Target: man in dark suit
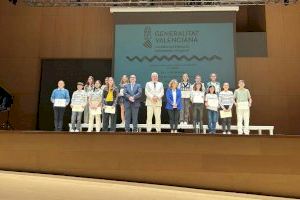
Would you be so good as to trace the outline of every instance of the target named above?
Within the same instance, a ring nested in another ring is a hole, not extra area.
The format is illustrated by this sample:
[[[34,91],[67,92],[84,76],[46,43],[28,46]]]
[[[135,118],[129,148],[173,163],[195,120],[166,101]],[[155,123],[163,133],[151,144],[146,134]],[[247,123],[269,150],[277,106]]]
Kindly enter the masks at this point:
[[[142,89],[141,85],[136,83],[136,76],[134,75],[130,75],[130,83],[125,85],[124,90],[125,102],[124,100],[125,110],[125,131],[128,132],[130,131],[130,124],[132,120],[133,128],[133,132],[137,132],[138,117],[138,113],[140,105],[142,93]]]

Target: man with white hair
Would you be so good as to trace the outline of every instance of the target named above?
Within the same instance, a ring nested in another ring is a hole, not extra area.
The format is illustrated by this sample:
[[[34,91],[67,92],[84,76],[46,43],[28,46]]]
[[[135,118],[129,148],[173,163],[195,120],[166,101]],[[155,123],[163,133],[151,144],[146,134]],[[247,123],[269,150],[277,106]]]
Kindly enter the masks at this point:
[[[146,101],[147,111],[147,132],[151,132],[152,127],[152,123],[153,113],[155,117],[156,130],[157,132],[161,132],[161,112],[162,102],[162,98],[164,94],[164,88],[162,83],[158,81],[158,74],[154,71],[151,75],[151,81],[147,82],[145,88]]]

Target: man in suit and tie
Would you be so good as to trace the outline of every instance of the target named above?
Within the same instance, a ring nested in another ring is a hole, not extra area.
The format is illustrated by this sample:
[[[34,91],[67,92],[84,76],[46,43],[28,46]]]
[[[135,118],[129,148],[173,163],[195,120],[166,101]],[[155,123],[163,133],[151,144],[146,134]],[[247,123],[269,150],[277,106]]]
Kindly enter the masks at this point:
[[[138,115],[140,104],[142,94],[142,90],[141,85],[136,83],[136,76],[134,75],[130,75],[130,83],[125,85],[124,88],[124,95],[125,99],[124,103],[125,107],[125,131],[128,132],[130,131],[130,124],[132,120],[133,128],[133,132],[137,132],[138,116]]]
[[[146,83],[145,90],[146,99],[147,113],[147,132],[151,132],[152,127],[152,123],[153,113],[155,117],[156,129],[157,132],[161,132],[161,112],[162,102],[162,98],[164,95],[164,88],[162,83],[158,81],[158,74],[154,71],[151,75],[151,81]]]

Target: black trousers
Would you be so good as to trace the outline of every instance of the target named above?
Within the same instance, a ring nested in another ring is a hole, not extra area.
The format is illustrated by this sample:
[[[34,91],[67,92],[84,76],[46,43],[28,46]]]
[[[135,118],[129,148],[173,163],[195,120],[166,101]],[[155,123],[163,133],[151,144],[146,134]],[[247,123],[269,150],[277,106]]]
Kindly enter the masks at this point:
[[[137,132],[138,130],[138,126],[137,128],[138,122],[138,117],[139,107],[133,106],[134,105],[130,105],[126,107],[125,108],[125,131],[128,132],[130,131],[130,124],[132,120],[133,130],[133,132]]]
[[[63,121],[64,117],[65,107],[53,107],[54,113],[54,119],[55,131],[62,131],[63,129]]]
[[[171,130],[176,130],[178,129],[179,115],[180,113],[178,109],[171,109],[173,110],[168,110],[170,124]]]
[[[103,131],[108,131],[109,123],[110,121],[110,130],[111,132],[115,132],[116,130],[116,114],[106,113],[105,112],[102,114],[103,120]]]

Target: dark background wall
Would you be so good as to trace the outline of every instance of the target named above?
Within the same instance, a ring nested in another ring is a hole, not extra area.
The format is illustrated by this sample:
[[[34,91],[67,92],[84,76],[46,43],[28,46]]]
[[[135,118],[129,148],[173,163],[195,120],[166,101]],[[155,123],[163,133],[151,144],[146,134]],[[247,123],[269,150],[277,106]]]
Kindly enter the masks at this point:
[[[0,85],[10,91],[15,97],[15,101],[12,111],[11,120],[16,129],[37,129],[38,105],[41,71],[41,59],[45,58],[98,59],[112,59],[113,33],[113,18],[108,8],[34,8],[10,5],[7,1],[0,1]],[[251,114],[251,123],[255,125],[275,125],[275,133],[296,134],[299,130],[299,121],[300,111],[297,107],[300,97],[300,88],[298,84],[298,78],[300,62],[300,3],[289,6],[271,5],[265,7],[265,22],[258,17],[247,17],[263,12],[244,8],[238,14],[237,27],[240,27],[240,31],[266,31],[267,35],[267,41],[268,57],[237,57],[237,79],[245,79],[247,86],[251,89],[254,102]],[[6,118],[1,113],[0,120]]]

